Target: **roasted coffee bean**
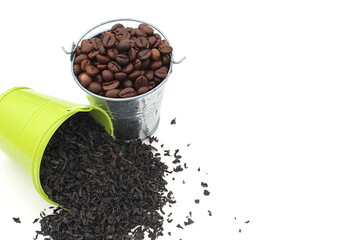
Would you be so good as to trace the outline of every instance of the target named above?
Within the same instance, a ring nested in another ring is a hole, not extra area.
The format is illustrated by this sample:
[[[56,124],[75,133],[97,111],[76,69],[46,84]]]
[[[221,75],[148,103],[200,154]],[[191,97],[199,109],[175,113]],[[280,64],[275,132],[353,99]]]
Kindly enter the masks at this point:
[[[120,91],[119,96],[122,98],[127,98],[136,96],[136,92],[135,89],[134,89],[130,87],[126,88],[125,88]]]
[[[149,89],[150,89],[154,88],[156,84],[155,83],[154,81],[149,81],[148,83]]]
[[[134,66],[134,70],[138,70],[142,68],[142,63],[140,59],[135,59],[134,63],[133,61]]]
[[[133,73],[128,74],[128,78],[132,80],[134,80],[138,78],[141,74],[141,71],[140,70],[136,70],[132,72]]]
[[[154,30],[149,26],[146,24],[141,24],[137,27],[140,29],[144,31],[147,35],[151,35],[154,34]]]
[[[124,88],[133,87],[133,81],[132,81],[128,79],[124,81],[123,81],[122,85]]]
[[[93,65],[87,65],[85,68],[86,73],[91,76],[94,76],[98,74],[99,72],[98,68],[97,68]]]
[[[73,66],[73,70],[75,75],[79,75],[82,71],[81,66],[78,64],[74,64]]]
[[[161,67],[162,66],[162,62],[160,61],[154,61],[150,63],[150,69],[155,70]]]
[[[163,65],[169,65],[171,60],[172,59],[168,56],[170,55],[163,55],[161,60],[162,60]]]
[[[145,49],[143,50],[138,53],[138,58],[143,61],[144,61],[150,58],[151,54],[151,50],[149,49]]]
[[[120,72],[121,70],[121,68],[119,64],[114,61],[110,61],[107,65],[107,68],[114,73]]]
[[[169,42],[165,39],[166,40],[162,40],[162,45],[166,45],[169,46]]]
[[[130,39],[131,36],[129,32],[124,28],[117,28],[115,31],[115,35],[116,39],[120,41],[126,39]]]
[[[88,39],[84,39],[81,41],[81,45],[84,45],[90,43],[92,42]]]
[[[114,78],[117,80],[122,81],[126,79],[127,79],[127,74],[122,72],[118,72],[114,74]]]
[[[149,80],[152,80],[154,77],[154,71],[153,70],[149,70],[145,73],[145,77]]]
[[[119,97],[120,89],[112,89],[105,92],[105,97],[113,98],[117,98]]]
[[[141,86],[145,86],[148,85],[148,81],[146,77],[144,76],[140,76],[135,80],[134,85],[135,89],[139,89]]]
[[[116,61],[120,66],[124,66],[128,64],[129,64],[130,60],[128,56],[125,54],[118,54],[116,57]]]
[[[95,47],[89,42],[90,43],[82,44],[81,47],[81,52],[85,54],[87,54],[93,51],[94,49],[95,51]]]
[[[151,61],[149,57],[147,60],[146,58],[145,62],[144,60],[142,64],[142,69],[148,69],[150,65]]]
[[[154,48],[152,49],[151,50],[151,59],[155,61],[161,60],[160,59],[160,51],[158,49]]]
[[[103,80],[101,74],[99,74],[94,77],[94,81],[99,82],[101,85],[103,82]]]
[[[168,72],[169,70],[170,69],[166,66],[165,65],[161,66],[158,70],[162,70]]]
[[[78,45],[75,49],[75,52],[78,57],[80,54],[82,54],[81,49],[80,45],[79,47]]]
[[[97,82],[91,82],[88,87],[88,90],[94,93],[100,93],[102,90],[101,84]]]
[[[127,64],[124,68],[123,66],[122,71],[128,74],[132,72],[133,72],[134,68],[134,65],[131,63]]]
[[[129,39],[129,41],[131,48],[135,48],[136,44],[135,45],[136,38],[133,38]]]
[[[98,50],[99,45],[102,45],[101,41],[98,37],[94,37],[89,40],[92,45],[93,45],[96,50]]]
[[[160,39],[161,41],[161,35],[157,33],[154,33],[154,37],[157,39]]]
[[[141,86],[137,91],[138,95],[144,94],[145,93],[149,91],[150,90],[149,86]]]
[[[129,54],[129,59],[132,63],[137,57],[137,50],[135,48],[131,48],[129,51],[128,56]]]
[[[112,71],[108,70],[103,70],[101,74],[102,78],[103,81],[106,82],[112,81],[114,78],[114,73]]]
[[[82,54],[78,55],[76,58],[75,56],[74,62],[78,64],[81,64],[82,61],[88,59],[88,58],[87,54]]]
[[[110,32],[105,32],[103,38],[102,42],[105,47],[108,48],[112,47],[116,43],[116,39],[114,34]]]
[[[157,39],[155,43],[154,43],[152,47],[154,48],[158,48],[161,44],[162,43],[161,39]]]
[[[134,35],[137,37],[145,37],[148,35],[145,33],[146,32],[141,29],[136,28],[135,30],[134,28]]]
[[[107,55],[110,59],[115,60],[116,57],[119,53],[117,49],[115,48],[111,48],[107,50]]]
[[[149,47],[153,47],[153,46],[157,40],[154,36],[152,36],[148,38],[149,46]]]
[[[85,67],[88,65],[91,65],[92,64],[90,60],[88,59],[84,60],[83,60],[80,65],[82,71],[85,71]]]
[[[111,31],[115,31],[116,34],[116,30],[119,28],[124,28],[123,24],[118,23],[118,24],[113,25],[111,29]]]
[[[116,49],[121,53],[127,52],[130,48],[130,46],[131,48],[130,43],[128,39],[123,39],[125,40],[121,40],[116,46]]]
[[[158,48],[160,52],[164,54],[168,54],[172,52],[172,50],[173,50],[171,46],[162,44],[162,46],[161,44]]]
[[[163,79],[166,78],[166,77],[168,73],[167,71],[161,70],[159,69],[154,72],[156,77]]]
[[[141,49],[148,48],[149,46],[149,44],[146,38],[147,37],[138,37],[135,42],[136,46]]]
[[[97,55],[96,58],[99,63],[103,64],[107,64],[112,60],[108,57],[103,55]]]
[[[97,63],[96,66],[99,70],[103,70],[107,69],[107,64],[103,64]]]
[[[79,74],[78,79],[81,85],[85,87],[88,87],[92,81],[92,79],[88,74],[83,72],[84,73]]]
[[[109,82],[107,82],[103,83],[102,86],[103,90],[106,91],[117,88],[119,86],[120,82],[116,80]]]
[[[135,29],[133,28],[127,27],[129,28],[127,28],[131,36],[131,38],[135,38],[134,37],[136,38],[135,33]]]
[[[155,83],[156,84],[160,84],[161,83],[163,79],[159,78],[155,76],[153,79],[153,80]]]
[[[88,56],[90,59],[94,59],[96,56],[100,54],[99,51],[96,50],[91,52],[88,54]]]
[[[95,37],[91,39],[90,40],[92,44],[95,48],[95,49],[99,51],[100,54],[105,54],[106,52],[106,50],[102,42],[99,38]]]

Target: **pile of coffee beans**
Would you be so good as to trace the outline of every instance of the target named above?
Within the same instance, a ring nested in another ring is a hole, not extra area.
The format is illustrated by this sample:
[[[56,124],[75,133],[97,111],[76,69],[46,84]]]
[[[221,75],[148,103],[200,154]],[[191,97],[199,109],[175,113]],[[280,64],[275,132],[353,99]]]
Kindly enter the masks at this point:
[[[82,86],[95,94],[111,98],[128,98],[143,94],[149,91],[161,83],[168,75],[171,60],[172,48],[166,39],[162,39],[160,34],[155,33],[154,29],[146,24],[140,24],[137,28],[125,27],[119,23],[112,26],[111,30],[102,33],[90,39],[86,39],[82,40],[80,45],[76,47],[76,51],[73,68],[74,73]]]
[[[60,204],[64,208],[58,208],[53,214],[45,216],[40,220],[41,228],[37,233],[42,235],[49,236],[54,240],[107,240],[144,239],[145,232],[150,239],[155,239],[162,234],[163,217],[160,213],[163,206],[168,202],[173,200],[166,188],[167,182],[163,179],[168,167],[158,157],[153,155],[153,147],[140,141],[124,142],[113,138],[86,113],[77,113],[69,119],[59,128],[50,141],[45,151],[41,164],[40,179],[44,190],[52,200]]]

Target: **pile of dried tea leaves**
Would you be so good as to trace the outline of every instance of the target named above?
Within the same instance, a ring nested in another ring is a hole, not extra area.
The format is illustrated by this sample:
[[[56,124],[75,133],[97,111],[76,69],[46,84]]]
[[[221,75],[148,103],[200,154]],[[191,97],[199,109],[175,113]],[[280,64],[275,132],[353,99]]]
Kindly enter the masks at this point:
[[[53,240],[108,240],[144,239],[145,235],[154,240],[163,233],[163,217],[161,213],[164,205],[173,201],[173,197],[166,188],[167,182],[163,179],[168,167],[161,161],[159,156],[154,155],[152,146],[139,141],[123,142],[112,137],[86,113],[77,113],[66,121],[56,132],[46,148],[41,165],[41,182],[44,190],[52,200],[60,204],[64,208],[59,208],[49,215],[42,215],[40,222],[42,229],[36,233],[46,236],[50,236]]]

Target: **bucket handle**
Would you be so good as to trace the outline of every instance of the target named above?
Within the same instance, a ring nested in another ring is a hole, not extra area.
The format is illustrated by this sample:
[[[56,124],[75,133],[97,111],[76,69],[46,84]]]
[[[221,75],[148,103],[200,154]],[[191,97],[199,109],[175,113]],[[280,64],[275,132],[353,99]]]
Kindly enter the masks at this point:
[[[70,51],[67,50],[63,47],[61,47],[63,51],[67,54],[70,54],[70,61],[72,61],[73,57],[75,54],[75,50],[76,48],[86,35],[90,33],[92,31],[99,27],[109,23],[123,21],[131,21],[140,23],[144,23],[150,26],[156,30],[170,43],[168,39],[160,29],[156,27],[151,24],[140,20],[129,18],[125,18],[123,19],[116,19],[103,22],[95,26],[90,29],[84,34],[82,36],[78,41],[77,43],[73,42]],[[186,58],[185,56],[181,58],[181,59],[177,61],[173,60],[172,63],[177,64],[178,64],[185,60]]]

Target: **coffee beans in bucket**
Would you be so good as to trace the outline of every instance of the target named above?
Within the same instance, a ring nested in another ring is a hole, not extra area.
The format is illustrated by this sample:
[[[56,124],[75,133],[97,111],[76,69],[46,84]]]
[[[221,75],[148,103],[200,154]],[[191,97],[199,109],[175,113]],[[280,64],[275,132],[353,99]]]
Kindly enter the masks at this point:
[[[125,27],[121,24],[116,24],[108,31],[102,33],[90,39],[86,39],[82,40],[80,45],[76,47],[76,53],[74,61],[73,70],[80,84],[93,93],[99,95],[111,98],[128,98],[143,94],[154,88],[162,82],[168,75],[171,60],[172,48],[166,39],[162,39],[161,34],[155,33],[154,29],[147,25],[142,23],[137,28]]]

